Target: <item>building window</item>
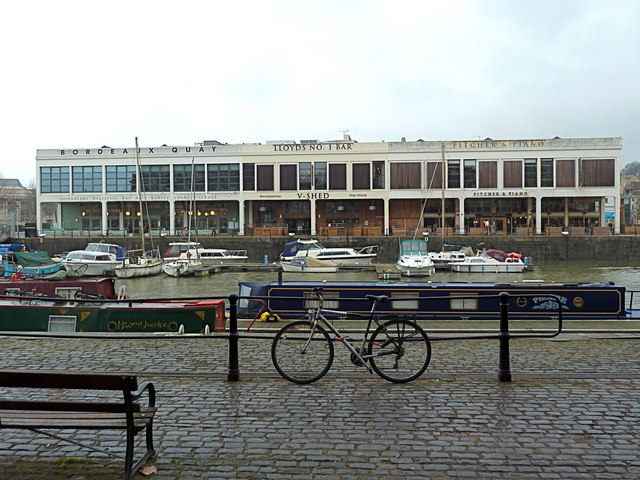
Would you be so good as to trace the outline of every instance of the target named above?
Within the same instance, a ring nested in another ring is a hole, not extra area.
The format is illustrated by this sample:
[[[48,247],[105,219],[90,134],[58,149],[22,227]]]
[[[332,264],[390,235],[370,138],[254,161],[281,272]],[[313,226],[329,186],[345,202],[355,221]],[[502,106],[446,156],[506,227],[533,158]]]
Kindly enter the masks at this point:
[[[505,188],[522,188],[523,185],[522,180],[522,160],[516,160],[514,161],[505,161],[503,164],[503,183]]]
[[[464,188],[477,188],[476,171],[476,160],[468,159],[464,159]]]
[[[385,189],[385,162],[381,161],[372,161],[373,167],[373,189]]]
[[[133,166],[106,166],[106,188],[107,192],[136,192],[136,167],[132,165]]]
[[[102,192],[102,167],[98,166],[85,166],[75,167],[72,167],[72,181],[73,179],[72,188],[74,193],[89,192]]]
[[[538,186],[537,179],[537,159],[533,158],[529,158],[524,160],[524,187],[532,187],[534,188]]]
[[[551,158],[542,158],[541,161],[541,169],[540,167],[541,175],[541,187],[554,187],[554,160]]]
[[[461,185],[460,180],[460,160],[448,160],[447,165],[447,188],[460,188]]]
[[[247,163],[243,165],[243,190],[247,191],[251,191],[255,190],[255,163]]]
[[[421,174],[420,163],[411,163],[395,162],[390,165],[391,182],[390,189],[420,189]]]
[[[479,188],[497,188],[497,161],[482,161],[478,163]]]
[[[239,164],[207,164],[207,185],[208,191],[240,191],[240,181]]]
[[[443,185],[442,180],[442,162],[427,162],[427,177],[426,181],[427,189],[442,189]]]
[[[299,186],[300,190],[311,190],[312,188],[313,173],[312,162],[300,162],[299,165]]]
[[[581,160],[580,167],[581,186],[615,186],[615,164],[613,159],[595,159],[593,160]]]
[[[354,190],[369,190],[371,182],[370,170],[371,166],[369,163],[354,163],[352,166],[352,182]]]
[[[280,190],[297,190],[297,165],[280,165]]]
[[[329,190],[346,190],[346,164],[329,164]]]
[[[571,159],[568,160],[557,160],[556,165],[556,187],[575,187],[575,161]]]
[[[142,181],[142,186],[141,188],[143,192],[170,192],[170,169],[169,165],[149,165],[147,166],[141,166],[140,169]]]
[[[182,165],[173,165],[173,172],[174,176],[173,181],[173,190],[176,192],[204,191],[204,165],[202,164],[193,165],[189,164]]]
[[[41,189],[41,193],[69,193],[69,167],[41,167],[40,171]]]
[[[257,191],[274,191],[274,172],[273,165],[257,165]]]
[[[327,190],[327,166],[326,162],[314,162],[314,172],[315,190]]]

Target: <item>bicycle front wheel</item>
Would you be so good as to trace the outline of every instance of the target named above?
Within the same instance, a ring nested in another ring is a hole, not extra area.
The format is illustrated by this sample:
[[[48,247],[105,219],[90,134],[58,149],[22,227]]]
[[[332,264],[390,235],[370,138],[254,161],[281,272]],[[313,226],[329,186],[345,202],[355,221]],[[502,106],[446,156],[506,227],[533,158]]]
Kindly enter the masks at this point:
[[[334,346],[327,332],[319,324],[312,328],[312,323],[308,321],[297,321],[284,326],[276,335],[272,344],[271,355],[274,366],[281,376],[290,381],[300,384],[312,383],[325,375],[331,367],[334,356]]]
[[[368,351],[372,368],[382,378],[395,383],[403,383],[411,381],[421,376],[429,364],[431,356],[431,345],[426,333],[419,325],[411,321],[399,319],[393,319],[379,326],[373,333],[368,346]]]

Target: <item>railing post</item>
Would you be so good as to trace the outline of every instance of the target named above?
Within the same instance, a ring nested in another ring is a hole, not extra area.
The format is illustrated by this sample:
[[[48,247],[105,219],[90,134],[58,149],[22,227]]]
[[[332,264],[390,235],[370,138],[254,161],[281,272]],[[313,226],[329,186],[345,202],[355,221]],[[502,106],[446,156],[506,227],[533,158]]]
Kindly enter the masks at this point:
[[[507,382],[511,381],[510,363],[509,342],[510,336],[509,332],[508,313],[508,303],[509,295],[506,291],[499,294],[500,302],[500,330],[499,339],[500,343],[499,362],[499,381]]]
[[[229,331],[229,356],[228,381],[239,381],[238,340],[239,340],[237,318],[237,309],[238,295],[234,294],[230,294],[229,297],[230,306]]]

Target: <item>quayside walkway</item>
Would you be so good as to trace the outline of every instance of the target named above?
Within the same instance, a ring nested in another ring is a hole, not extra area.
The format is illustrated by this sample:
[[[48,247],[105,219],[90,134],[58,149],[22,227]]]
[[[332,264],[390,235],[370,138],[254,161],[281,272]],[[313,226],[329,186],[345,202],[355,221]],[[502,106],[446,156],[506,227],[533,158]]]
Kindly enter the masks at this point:
[[[45,339],[0,338],[0,369],[132,372],[157,385],[159,410],[156,419],[157,472],[150,479],[454,479],[640,479],[640,338],[572,334],[544,340],[511,341],[512,382],[498,382],[498,341],[434,342],[432,361],[424,376],[410,384],[394,385],[351,365],[345,352],[337,345],[336,364],[325,378],[309,386],[294,385],[279,377],[271,364],[268,340],[240,339],[240,382],[227,382],[227,342],[218,338],[153,338],[149,340]],[[122,462],[25,431],[0,430],[0,479],[116,479]],[[119,433],[100,432],[98,446],[120,449]],[[94,431],[73,436],[96,444]]]

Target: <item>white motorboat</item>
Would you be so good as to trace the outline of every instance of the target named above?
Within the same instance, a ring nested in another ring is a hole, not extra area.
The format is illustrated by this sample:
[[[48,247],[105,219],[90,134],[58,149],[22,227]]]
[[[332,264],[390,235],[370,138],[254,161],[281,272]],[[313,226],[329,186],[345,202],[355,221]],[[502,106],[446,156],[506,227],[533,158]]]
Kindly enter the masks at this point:
[[[527,264],[523,262],[520,254],[508,254],[500,255],[496,258],[486,251],[482,251],[475,256],[466,257],[464,261],[451,264],[451,270],[456,272],[477,273],[521,273],[526,270]]]
[[[415,239],[411,240],[405,240],[401,242],[399,257],[396,266],[403,276],[430,276],[434,273],[435,269],[434,263],[430,257],[427,246],[428,246],[426,239]]]
[[[312,256],[308,257],[304,256],[297,257],[297,256],[288,261],[281,261],[281,267],[284,272],[327,273],[337,272],[338,266],[334,263],[329,262],[324,260],[320,260]]]
[[[196,249],[190,249],[186,252],[191,254],[191,255],[198,258],[205,266],[214,265],[233,265],[247,262],[248,258],[246,250],[232,250],[212,248],[198,248]],[[179,258],[184,258],[185,253],[182,253]]]
[[[99,243],[89,243],[84,250],[77,250],[69,252],[64,258],[61,263],[67,270],[71,270],[83,276],[97,276],[101,275],[106,276],[113,275],[115,268],[124,258],[125,249],[117,244]]]
[[[118,278],[132,278],[146,276],[150,276],[158,274],[162,271],[163,262],[157,250],[145,252],[138,256],[129,256],[121,261],[122,262],[115,267],[114,272]],[[130,254],[136,252],[132,250]]]
[[[451,264],[464,261],[467,256],[474,256],[474,253],[471,247],[467,246],[454,250],[448,250],[444,249],[438,252],[432,251],[429,252],[429,256],[433,262],[436,269],[449,269]]]
[[[349,247],[341,248],[334,247],[330,248],[325,247],[316,240],[302,240],[298,239],[294,241],[286,243],[280,257],[280,262],[287,262],[296,257],[314,257],[318,259],[332,263],[340,267],[347,266],[370,265],[377,256],[378,249],[378,245],[367,246],[358,250]]]

